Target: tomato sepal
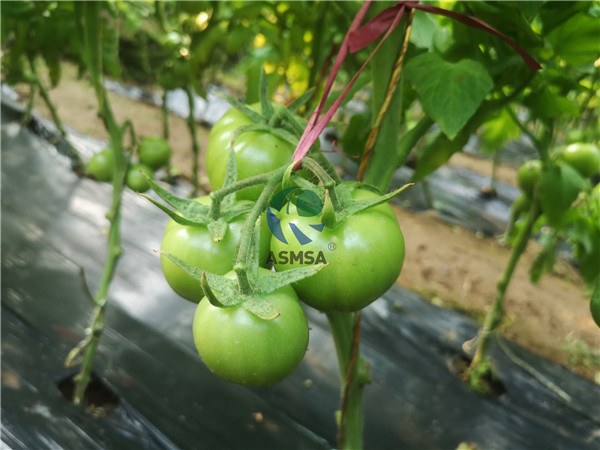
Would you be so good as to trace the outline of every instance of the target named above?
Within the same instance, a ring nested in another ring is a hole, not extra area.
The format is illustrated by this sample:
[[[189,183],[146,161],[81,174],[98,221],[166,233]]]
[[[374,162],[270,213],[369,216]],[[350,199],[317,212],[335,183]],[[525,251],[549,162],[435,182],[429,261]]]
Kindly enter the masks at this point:
[[[202,225],[208,223],[208,217],[209,207],[193,200],[185,199],[178,197],[160,186],[151,178],[146,175],[146,177],[153,191],[164,201],[180,213],[184,218]],[[159,204],[148,196],[144,196],[147,198],[154,204],[158,206],[172,218],[179,223],[178,219],[173,216],[166,211],[164,206]],[[188,223],[181,223],[185,225],[191,225]]]

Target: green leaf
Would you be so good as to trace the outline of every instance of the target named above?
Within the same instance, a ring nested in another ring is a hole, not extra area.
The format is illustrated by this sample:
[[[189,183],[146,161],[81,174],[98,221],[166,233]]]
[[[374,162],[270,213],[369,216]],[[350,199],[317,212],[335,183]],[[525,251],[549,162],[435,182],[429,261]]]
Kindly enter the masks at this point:
[[[435,33],[438,28],[437,24],[431,15],[423,11],[417,10],[414,15],[413,19],[412,30],[410,36],[410,42],[419,48],[425,48],[432,51]]]
[[[556,55],[570,64],[576,66],[587,65],[592,63],[597,59],[600,54],[600,21],[581,13],[575,15],[552,30],[545,38],[552,46]]]
[[[446,163],[454,153],[462,150],[464,143],[458,140],[453,141],[441,132],[439,132],[434,138],[418,152],[418,159],[416,169],[410,182],[415,182],[420,181]]]
[[[352,115],[346,128],[340,139],[340,143],[342,147],[343,152],[354,158],[361,158],[369,135],[371,122],[371,113],[369,109],[367,112]]]
[[[555,234],[543,233],[541,236],[540,241],[543,247],[536,257],[529,271],[530,280],[533,284],[537,284],[545,273],[550,273],[554,266],[557,241]]]
[[[524,104],[529,107],[533,116],[537,118],[546,119],[551,119],[563,115],[578,117],[580,113],[579,108],[576,102],[564,96],[552,92],[548,87],[545,87],[540,90],[529,94],[524,100]]]
[[[506,109],[503,109],[498,117],[495,118],[484,123],[482,127],[480,136],[482,143],[482,150],[486,153],[492,153],[498,150],[507,142],[520,137],[521,131]]]
[[[486,96],[493,87],[493,81],[483,66],[476,61],[464,59],[456,63],[445,62],[439,55],[431,53],[425,53],[414,58],[404,66],[404,74],[414,87],[419,95],[422,106],[429,116],[433,118],[444,132],[450,139],[454,138],[460,130],[473,115]]]
[[[314,275],[327,266],[327,264],[320,264],[291,269],[280,272],[274,272],[260,277],[256,283],[256,290],[262,294],[268,294],[296,282]]]
[[[574,169],[566,164],[560,164],[552,167],[543,173],[540,180],[538,191],[542,210],[547,217],[550,224],[554,227],[559,227],[563,225],[563,216],[570,208],[573,202],[577,198],[579,191],[586,187],[586,180]]]

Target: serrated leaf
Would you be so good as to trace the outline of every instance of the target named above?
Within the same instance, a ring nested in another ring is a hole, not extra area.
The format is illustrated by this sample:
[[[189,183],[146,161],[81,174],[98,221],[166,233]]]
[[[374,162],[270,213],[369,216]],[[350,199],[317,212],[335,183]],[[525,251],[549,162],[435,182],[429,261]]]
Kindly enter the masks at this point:
[[[292,269],[280,272],[273,272],[269,274],[261,276],[256,283],[256,290],[262,294],[268,294],[296,282],[314,275],[327,266],[327,264],[320,264],[318,265],[306,266]]]
[[[425,53],[414,58],[404,66],[403,73],[418,93],[422,106],[429,116],[435,120],[446,135],[452,139],[473,115],[486,96],[493,87],[493,82],[486,70],[481,64],[475,61],[466,59],[462,60],[457,63],[450,63],[443,60],[439,55],[431,53]]]
[[[256,294],[251,296],[245,296],[242,305],[243,308],[260,318],[264,320],[272,320],[276,318],[281,314],[272,304],[269,300],[262,296]]]
[[[543,173],[540,180],[538,192],[542,209],[550,224],[555,227],[562,225],[563,216],[569,209],[581,190],[586,186],[586,180],[573,168],[565,164],[561,164],[552,167]]]

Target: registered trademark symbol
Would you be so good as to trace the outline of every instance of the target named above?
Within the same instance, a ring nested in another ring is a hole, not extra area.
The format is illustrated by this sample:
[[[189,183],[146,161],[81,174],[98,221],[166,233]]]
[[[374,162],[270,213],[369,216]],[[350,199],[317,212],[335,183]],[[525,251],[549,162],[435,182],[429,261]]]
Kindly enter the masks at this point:
[[[331,251],[335,250],[336,248],[336,244],[334,242],[330,242],[328,245],[328,249]]]

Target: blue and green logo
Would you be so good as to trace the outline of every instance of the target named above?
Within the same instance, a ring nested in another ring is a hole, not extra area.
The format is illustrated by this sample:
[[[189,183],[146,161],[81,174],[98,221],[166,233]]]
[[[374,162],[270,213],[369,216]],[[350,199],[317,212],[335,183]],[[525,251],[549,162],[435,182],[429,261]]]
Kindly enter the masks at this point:
[[[277,215],[273,212],[272,208],[281,211],[287,201],[285,213],[289,215],[289,210],[290,204],[295,204],[298,215],[302,217],[315,217],[321,214],[323,207],[323,203],[317,194],[312,191],[298,187],[290,187],[284,189],[276,194],[271,201],[267,209],[267,221],[269,228],[274,236],[282,243],[288,244],[282,228],[281,221]],[[289,227],[297,240],[301,245],[305,245],[313,241],[295,224],[290,222]],[[325,223],[307,225],[319,232],[323,231]]]

